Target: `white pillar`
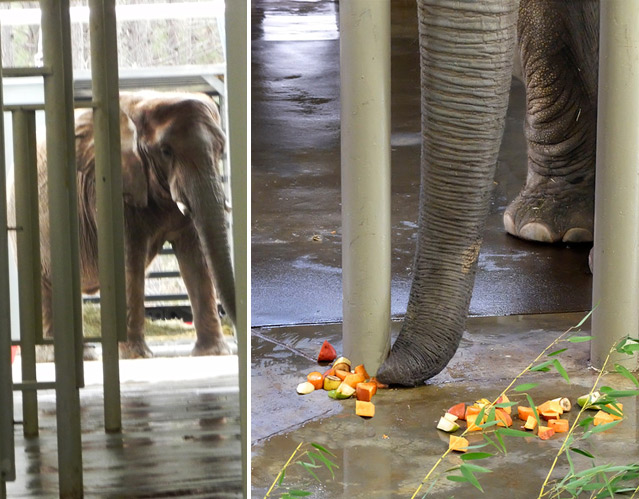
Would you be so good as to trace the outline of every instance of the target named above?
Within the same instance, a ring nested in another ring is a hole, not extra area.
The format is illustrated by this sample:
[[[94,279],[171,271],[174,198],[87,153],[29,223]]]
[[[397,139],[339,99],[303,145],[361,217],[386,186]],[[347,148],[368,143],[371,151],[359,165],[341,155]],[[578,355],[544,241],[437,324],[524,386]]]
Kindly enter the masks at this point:
[[[343,351],[355,364],[364,363],[370,374],[374,374],[388,354],[390,347],[390,0],[340,0],[341,121],[342,237],[343,321]]]
[[[593,304],[599,304],[593,314],[592,329],[594,337],[591,348],[591,361],[595,367],[601,367],[611,346],[627,334],[635,338],[639,332],[639,63],[639,2],[623,0],[602,0],[600,5],[601,25],[600,37],[597,160],[595,210]],[[637,368],[637,359],[618,354],[613,357],[614,362],[622,362],[629,368]]]

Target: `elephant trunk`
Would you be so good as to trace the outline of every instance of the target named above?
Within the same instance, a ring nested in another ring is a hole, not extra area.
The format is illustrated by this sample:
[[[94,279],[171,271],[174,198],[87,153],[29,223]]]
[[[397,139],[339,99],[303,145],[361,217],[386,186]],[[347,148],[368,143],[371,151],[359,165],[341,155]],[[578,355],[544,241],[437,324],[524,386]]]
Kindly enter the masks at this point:
[[[385,383],[414,386],[439,373],[454,355],[461,339],[470,301],[483,230],[489,206],[498,152],[503,132],[510,88],[518,5],[517,0],[429,0],[418,2],[420,33],[422,102],[422,146],[419,232],[409,302],[403,326],[389,356],[378,372],[378,378]]]
[[[195,175],[188,189],[190,193],[188,199],[198,200],[198,202],[189,203],[188,210],[193,221],[201,243],[208,267],[211,271],[217,293],[222,305],[234,324],[236,320],[235,282],[231,257],[230,234],[226,224],[226,201],[222,186],[218,179],[212,177],[204,178],[200,175]]]

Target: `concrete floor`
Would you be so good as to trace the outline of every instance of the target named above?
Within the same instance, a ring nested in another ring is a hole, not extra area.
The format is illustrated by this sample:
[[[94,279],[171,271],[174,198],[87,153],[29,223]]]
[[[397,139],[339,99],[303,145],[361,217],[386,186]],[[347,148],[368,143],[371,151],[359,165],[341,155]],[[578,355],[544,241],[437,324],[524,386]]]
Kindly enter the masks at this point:
[[[452,404],[497,396],[558,334],[575,325],[591,306],[591,281],[586,262],[589,247],[548,246],[523,242],[504,234],[501,218],[507,203],[515,197],[525,178],[525,146],[522,130],[524,95],[522,84],[515,80],[493,198],[466,333],[457,354],[446,369],[422,388],[385,390],[375,396],[376,416],[368,421],[354,415],[354,400],[334,401],[321,392],[299,397],[294,390],[308,372],[319,369],[314,359],[324,338],[341,350],[341,260],[339,166],[339,49],[336,2],[325,0],[253,0],[252,5],[252,327],[252,496],[262,498],[299,442],[319,442],[335,453],[338,467],[334,481],[321,469],[319,484],[297,465],[288,470],[284,484],[314,492],[314,497],[410,497],[447,446],[448,436],[434,429],[439,418]],[[392,248],[392,314],[396,318],[403,316],[408,294],[417,215],[419,148],[419,65],[414,1],[392,0]],[[556,437],[545,443],[536,438],[507,440],[508,455],[481,462],[494,472],[479,477],[487,497],[535,498],[562,441]],[[539,403],[562,395],[574,399],[588,391],[597,373],[588,368],[589,343],[576,343],[560,357],[572,380],[568,385],[553,371],[528,376],[540,385],[529,393]],[[638,460],[636,400],[625,398],[626,419],[619,427],[590,439],[583,445],[597,457],[596,464]],[[476,489],[444,479],[440,473],[461,462],[458,456],[449,456],[435,474],[440,476],[428,497],[477,497]],[[608,374],[603,382],[618,389],[627,386],[627,380]],[[562,457],[553,477],[564,476],[568,466]],[[574,464],[584,468],[589,460],[578,458]]]

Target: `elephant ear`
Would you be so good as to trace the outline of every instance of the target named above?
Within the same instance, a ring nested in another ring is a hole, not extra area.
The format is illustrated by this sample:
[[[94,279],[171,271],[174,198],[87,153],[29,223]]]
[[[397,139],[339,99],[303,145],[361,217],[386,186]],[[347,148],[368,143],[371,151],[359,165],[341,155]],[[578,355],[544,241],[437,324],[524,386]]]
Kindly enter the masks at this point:
[[[120,112],[121,150],[122,171],[123,185],[123,194],[125,203],[131,206],[141,208],[146,207],[148,203],[149,186],[148,185],[148,175],[144,164],[138,151],[136,127],[133,122],[124,112]]]

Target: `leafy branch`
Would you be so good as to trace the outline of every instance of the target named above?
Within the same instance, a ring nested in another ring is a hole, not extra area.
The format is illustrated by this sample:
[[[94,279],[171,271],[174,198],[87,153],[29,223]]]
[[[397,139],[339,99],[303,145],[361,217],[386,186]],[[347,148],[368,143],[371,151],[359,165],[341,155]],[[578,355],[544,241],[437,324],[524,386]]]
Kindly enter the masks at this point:
[[[264,499],[270,497],[271,492],[281,487],[287,490],[280,495],[280,499],[289,499],[310,496],[311,492],[298,489],[292,489],[284,486],[283,483],[288,467],[292,464],[298,464],[304,468],[316,481],[321,482],[315,471],[323,466],[327,468],[333,479],[335,478],[333,468],[339,468],[336,464],[331,461],[327,456],[335,457],[335,455],[322,446],[316,443],[305,444],[304,441],[300,443],[279,472],[271,486],[264,497]],[[296,462],[292,462],[297,457]]]

